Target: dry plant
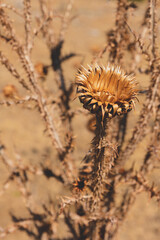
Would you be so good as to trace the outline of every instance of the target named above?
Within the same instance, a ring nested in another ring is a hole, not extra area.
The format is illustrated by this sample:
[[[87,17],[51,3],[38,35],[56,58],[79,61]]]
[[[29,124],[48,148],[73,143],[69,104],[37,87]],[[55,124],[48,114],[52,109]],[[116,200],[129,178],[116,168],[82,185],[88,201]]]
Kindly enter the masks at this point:
[[[12,49],[21,65],[17,68],[1,47],[0,54],[0,62],[11,75],[16,79],[23,89],[22,95],[13,84],[6,85],[2,91],[3,96],[0,101],[1,108],[21,105],[23,109],[27,108],[31,113],[38,110],[39,116],[43,120],[44,128],[52,144],[58,164],[58,168],[39,162],[38,165],[24,163],[22,156],[15,150],[15,158],[10,158],[10,149],[6,149],[6,144],[1,138],[0,153],[0,158],[8,172],[8,177],[3,182],[3,186],[1,190],[1,198],[5,197],[5,193],[13,181],[22,195],[28,216],[11,214],[12,224],[0,229],[0,238],[4,238],[15,232],[23,231],[31,239],[44,239],[48,240],[57,239],[115,239],[121,226],[140,192],[146,191],[151,198],[155,198],[158,203],[160,202],[160,192],[153,182],[149,181],[148,176],[153,170],[159,167],[160,151],[160,61],[158,43],[159,39],[158,30],[158,0],[149,0],[141,27],[141,34],[135,32],[130,25],[130,13],[137,10],[136,4],[123,0],[117,1],[117,7],[115,27],[108,32],[106,45],[93,59],[91,64],[86,68],[82,67],[78,70],[74,82],[69,82],[63,71],[62,65],[77,54],[73,52],[63,56],[62,52],[66,37],[66,33],[70,23],[74,18],[72,11],[74,0],[69,0],[64,14],[53,11],[47,0],[38,0],[40,16],[35,18],[32,12],[32,2],[28,0],[23,0],[23,6],[22,10],[1,1],[0,6],[0,41]],[[88,114],[86,110],[73,108],[71,103],[75,95],[75,85],[77,89],[77,96],[85,109],[89,110],[95,123],[94,137],[90,147],[81,164],[80,169],[77,169],[76,159],[74,152],[76,143],[73,122],[76,115],[80,116]],[[42,202],[40,208],[35,208],[34,200],[31,189],[32,179],[35,175],[53,179],[61,184],[63,190],[67,188],[68,196],[61,195],[61,197],[53,199],[49,198],[47,202]],[[51,64],[47,65],[41,62],[34,63],[32,56],[36,38],[43,38],[49,51]],[[138,104],[138,99],[143,94],[145,99],[130,137],[126,141],[129,112]],[[135,167],[136,159],[133,154],[147,135],[151,136],[144,155],[140,157],[141,165],[137,171]],[[18,36],[11,12],[23,19],[24,25],[24,33],[23,37]],[[56,94],[52,94],[43,83],[47,76],[49,71],[53,71]],[[148,88],[142,89],[136,78],[144,78],[144,74],[148,76],[150,82]],[[121,186],[125,186],[125,191],[121,196],[121,200],[117,205],[117,190]],[[55,18],[60,19],[59,33],[55,32],[54,23]],[[128,168],[124,165],[131,157],[134,159],[133,164]],[[100,62],[104,56],[107,64],[103,66]],[[63,234],[58,232],[64,227]],[[48,154],[43,157],[47,160]]]

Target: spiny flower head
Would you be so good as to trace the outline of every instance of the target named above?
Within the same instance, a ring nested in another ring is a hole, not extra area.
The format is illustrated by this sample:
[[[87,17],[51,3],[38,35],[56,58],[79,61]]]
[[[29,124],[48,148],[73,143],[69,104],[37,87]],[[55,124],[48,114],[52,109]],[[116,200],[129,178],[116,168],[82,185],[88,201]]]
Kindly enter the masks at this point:
[[[18,95],[18,91],[14,85],[8,84],[10,85],[6,85],[3,89],[3,93],[6,98],[16,98]]]
[[[134,78],[130,75],[126,75],[120,68],[121,67],[116,67],[108,65],[107,67],[96,65],[92,67],[88,65],[88,69],[83,68],[83,70],[79,70],[76,76],[77,94],[79,98],[81,103],[83,103],[83,107],[89,110],[91,113],[100,114],[104,117],[111,118],[116,115],[120,115],[126,113],[132,109],[134,105],[134,100],[136,97],[137,91],[136,87],[137,83]]]
[[[84,179],[80,179],[78,178],[73,184],[74,191],[75,190],[78,192],[84,191],[86,188],[86,180]]]

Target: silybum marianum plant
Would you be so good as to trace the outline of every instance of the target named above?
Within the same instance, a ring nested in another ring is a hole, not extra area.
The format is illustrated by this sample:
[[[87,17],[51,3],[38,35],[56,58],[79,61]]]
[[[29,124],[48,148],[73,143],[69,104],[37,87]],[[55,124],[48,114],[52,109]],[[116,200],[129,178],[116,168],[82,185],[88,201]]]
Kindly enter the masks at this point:
[[[77,88],[77,92],[80,100],[83,104],[84,108],[88,109],[92,113],[98,114],[102,116],[102,118],[111,118],[116,115],[120,115],[126,113],[132,109],[134,104],[134,100],[137,92],[136,87],[137,84],[135,80],[131,75],[127,76],[120,68],[121,67],[116,67],[108,65],[107,68],[98,66],[93,67],[93,68],[89,66],[88,70],[84,68],[84,71],[79,70],[76,78],[76,82],[78,86]]]
[[[132,110],[137,93],[137,83],[132,75],[127,75],[118,67],[108,65],[107,67],[102,66],[102,67],[97,64],[94,67],[88,66],[88,69],[79,70],[76,76],[77,94],[84,108],[89,110],[92,113],[96,115],[96,125],[95,136],[92,141],[92,147],[89,154],[83,159],[85,163],[81,172],[80,173],[80,178],[83,183],[87,178],[88,185],[93,193],[92,205],[91,209],[94,210],[94,206],[99,204],[103,191],[103,186],[106,180],[106,176],[111,169],[114,163],[114,159],[116,156],[116,147],[106,141],[106,132],[107,122],[112,118],[117,115],[125,114]]]

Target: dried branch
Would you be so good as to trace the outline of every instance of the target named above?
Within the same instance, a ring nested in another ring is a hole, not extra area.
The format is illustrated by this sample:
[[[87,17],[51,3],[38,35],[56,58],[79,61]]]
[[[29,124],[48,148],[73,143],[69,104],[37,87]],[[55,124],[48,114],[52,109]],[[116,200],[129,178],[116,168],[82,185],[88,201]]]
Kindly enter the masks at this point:
[[[30,90],[27,84],[23,78],[21,78],[20,74],[19,74],[13,65],[9,62],[8,58],[6,58],[6,57],[0,50],[0,61],[7,69],[12,75],[13,76],[18,79],[18,80],[22,86],[28,90]]]
[[[70,13],[73,7],[74,1],[75,0],[69,0],[69,4],[68,2],[67,6],[64,16],[61,27],[59,38],[59,42],[63,42],[64,41],[65,33],[66,33],[69,22],[69,19]]]
[[[23,13],[19,11],[19,10],[15,8],[11,5],[3,3],[1,3],[0,6],[0,8],[3,8],[11,10],[15,13],[21,17],[24,17]]]
[[[25,27],[26,41],[25,46],[26,44],[26,48],[28,55],[29,55],[32,48],[32,44],[31,29],[31,1],[29,0],[25,0],[23,1],[24,7],[24,11]]]

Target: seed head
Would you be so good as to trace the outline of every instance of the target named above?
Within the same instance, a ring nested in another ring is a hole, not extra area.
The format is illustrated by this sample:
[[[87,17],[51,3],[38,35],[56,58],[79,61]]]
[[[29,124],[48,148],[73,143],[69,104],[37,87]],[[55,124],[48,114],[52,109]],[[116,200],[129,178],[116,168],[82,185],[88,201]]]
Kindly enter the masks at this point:
[[[81,103],[83,103],[83,107],[87,109],[92,113],[97,114],[101,114],[103,119],[105,117],[110,118],[116,115],[120,115],[128,112],[133,109],[134,104],[134,100],[136,97],[137,91],[136,87],[137,83],[131,74],[127,76],[120,68],[108,65],[107,67],[97,65],[93,67],[88,66],[88,70],[83,67],[83,70],[79,70],[76,76],[77,94],[79,98]]]
[[[86,188],[86,180],[84,179],[80,179],[78,178],[73,184],[74,191],[75,190],[78,192],[84,191]]]
[[[38,62],[40,63],[36,63],[34,67],[35,67],[36,72],[38,75],[38,77],[44,80],[45,77],[48,73],[48,66],[44,65],[45,64]]]
[[[6,98],[13,98],[18,96],[18,91],[14,85],[8,84],[10,85],[6,85],[3,89],[3,93]]]

